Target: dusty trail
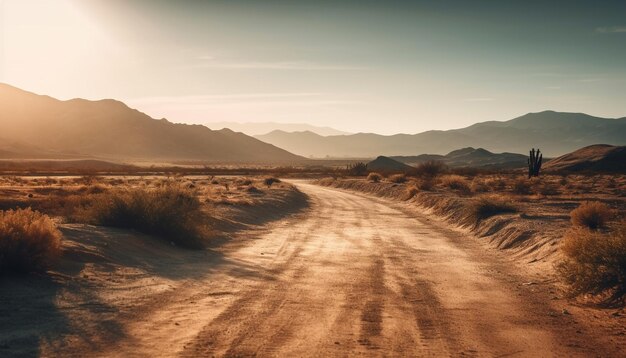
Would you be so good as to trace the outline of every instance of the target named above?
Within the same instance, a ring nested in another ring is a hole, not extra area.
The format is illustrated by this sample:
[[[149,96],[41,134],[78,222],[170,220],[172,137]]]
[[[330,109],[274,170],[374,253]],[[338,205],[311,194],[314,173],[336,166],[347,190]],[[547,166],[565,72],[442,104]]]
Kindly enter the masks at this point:
[[[514,270],[485,252],[476,242],[418,214],[406,212],[402,206],[381,200],[298,182],[298,188],[310,196],[312,208],[309,212],[279,222],[263,233],[224,253],[230,264],[217,267],[204,277],[188,281],[172,293],[154,299],[125,319],[126,338],[98,353],[103,356],[286,356],[499,356],[601,356],[592,339],[578,333],[572,317],[550,315],[554,308],[521,288],[508,272]],[[236,277],[232,271],[241,270]]]

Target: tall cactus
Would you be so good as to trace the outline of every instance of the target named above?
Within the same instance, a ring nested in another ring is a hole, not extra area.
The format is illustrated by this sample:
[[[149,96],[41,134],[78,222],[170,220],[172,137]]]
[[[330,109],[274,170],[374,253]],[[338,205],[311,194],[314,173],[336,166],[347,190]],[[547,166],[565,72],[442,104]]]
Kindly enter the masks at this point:
[[[530,155],[528,159],[528,177],[530,178],[534,176],[537,177],[539,176],[539,172],[542,164],[542,154],[538,148],[535,152],[535,150],[533,147],[532,149],[529,153],[531,154]]]

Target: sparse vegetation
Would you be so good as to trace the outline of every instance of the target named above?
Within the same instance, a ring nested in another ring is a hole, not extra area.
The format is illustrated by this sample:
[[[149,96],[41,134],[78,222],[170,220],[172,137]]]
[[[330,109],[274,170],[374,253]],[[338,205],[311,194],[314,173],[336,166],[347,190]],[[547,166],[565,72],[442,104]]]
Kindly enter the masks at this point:
[[[405,174],[394,174],[389,177],[389,181],[393,183],[399,183],[397,184],[404,183],[407,181],[407,178]]]
[[[466,179],[459,175],[452,174],[450,175],[445,175],[440,178],[440,184],[445,187],[454,190],[466,193],[470,191],[470,187]]]
[[[419,193],[419,189],[414,185],[409,187],[408,187],[406,191],[406,195],[405,200],[409,200]]]
[[[371,182],[376,183],[380,182],[382,179],[382,175],[378,173],[372,172],[373,173],[369,173],[367,177],[367,180]]]
[[[273,177],[268,177],[264,179],[264,183],[269,189],[273,184],[277,183],[279,183],[281,182],[280,179]]]
[[[572,211],[570,215],[572,224],[577,227],[582,227],[592,229],[597,229],[605,227],[607,223],[611,218],[613,214],[612,210],[605,204],[600,202],[594,201],[596,202],[584,202],[576,209]]]
[[[15,272],[29,272],[42,271],[48,268],[61,253],[61,234],[51,219],[47,216],[28,208],[5,211],[0,211],[0,273]]]
[[[205,235],[204,222],[199,200],[194,192],[175,183],[167,185],[153,189],[137,188],[116,190],[95,195],[92,200],[74,215],[75,219],[99,225],[133,229],[143,233],[161,237],[181,246],[191,248],[202,248]]]
[[[418,165],[413,172],[414,176],[434,178],[442,174],[447,171],[447,166],[443,162],[439,161],[428,161]]]
[[[470,221],[475,224],[489,217],[501,214],[510,213],[514,213],[518,211],[515,205],[509,200],[497,195],[486,195],[473,199],[471,203],[467,207],[468,212],[467,216]]]
[[[626,221],[622,221],[612,233],[604,233],[581,227],[576,227],[567,232],[562,242],[561,249],[565,258],[557,267],[564,280],[570,287],[572,295],[579,295],[583,294],[600,295],[606,302],[616,304],[623,304],[626,293]]]
[[[531,181],[527,179],[522,177],[519,177],[513,181],[512,186],[512,192],[519,195],[527,195],[532,194],[532,183]]]
[[[350,176],[363,176],[367,175],[368,171],[367,164],[362,162],[356,162],[358,163],[348,164],[346,168],[346,174]]]

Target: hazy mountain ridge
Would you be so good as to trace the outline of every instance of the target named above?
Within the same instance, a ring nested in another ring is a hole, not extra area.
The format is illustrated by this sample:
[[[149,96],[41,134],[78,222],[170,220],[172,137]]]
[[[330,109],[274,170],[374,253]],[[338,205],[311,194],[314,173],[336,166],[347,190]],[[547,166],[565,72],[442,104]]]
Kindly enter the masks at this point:
[[[424,154],[416,156],[392,156],[391,158],[397,161],[414,166],[424,162],[433,160],[440,161],[451,167],[467,167],[490,168],[513,168],[526,166],[527,160],[527,156],[521,154],[511,153],[493,153],[482,148],[475,148],[470,147],[455,150],[445,155],[429,154]]]
[[[225,128],[228,128],[234,131],[244,133],[251,136],[267,134],[274,131],[293,132],[311,132],[322,136],[339,135],[347,135],[351,133],[338,130],[330,127],[316,126],[304,123],[289,123],[267,122],[248,122],[244,123],[236,122],[210,122],[205,124],[205,126],[214,130]]]
[[[296,133],[287,133],[278,131],[254,137],[303,156],[326,157],[375,157],[379,155],[391,156],[414,155],[422,153],[444,154],[461,147],[479,147],[494,152],[526,153],[531,147],[539,147],[546,156],[556,156],[573,151],[584,146],[600,143],[619,145],[626,144],[626,118],[612,119],[595,117],[580,113],[570,113],[546,111],[531,113],[503,122],[492,121],[478,123],[465,128],[443,131],[428,131],[412,135],[402,134],[388,136],[366,133],[338,136],[324,136]]]
[[[50,152],[73,153],[77,155],[119,159],[163,160],[192,160],[212,162],[263,162],[268,163],[301,161],[303,158],[249,136],[226,129],[214,131],[200,125],[175,124],[163,119],[157,120],[118,101],[109,99],[94,101],[75,99],[64,101],[27,92],[5,84],[0,84],[0,114],[2,118],[2,136],[23,143],[36,146]],[[2,149],[11,153],[6,147]]]

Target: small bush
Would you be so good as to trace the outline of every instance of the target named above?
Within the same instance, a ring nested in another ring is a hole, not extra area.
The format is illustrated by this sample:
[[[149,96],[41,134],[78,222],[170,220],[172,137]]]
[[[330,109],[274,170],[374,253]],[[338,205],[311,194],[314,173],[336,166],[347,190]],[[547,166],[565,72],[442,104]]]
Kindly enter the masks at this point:
[[[558,195],[559,193],[559,189],[557,185],[552,183],[545,182],[540,186],[539,191],[540,194],[545,196]]]
[[[473,200],[468,206],[468,219],[474,223],[478,223],[483,220],[492,216],[508,213],[514,213],[518,211],[514,204],[510,201],[495,195],[486,195]]]
[[[371,182],[376,183],[380,182],[382,179],[382,175],[378,173],[372,172],[367,176],[367,180]]]
[[[358,163],[348,164],[346,168],[346,174],[350,176],[365,176],[368,172],[367,164],[362,162],[356,162]]]
[[[489,191],[489,187],[485,181],[481,179],[477,178],[472,179],[471,187],[471,191],[475,193],[483,193]]]
[[[430,191],[434,189],[435,183],[434,179],[430,178],[429,176],[418,181],[417,186],[419,190],[424,191]]]
[[[73,218],[93,224],[131,229],[144,233],[168,239],[178,245],[190,248],[199,248],[203,246],[204,231],[202,224],[204,220],[199,199],[192,190],[170,183],[171,184],[155,189],[135,188],[127,190],[118,190],[96,195],[95,194],[91,203],[85,205]]]
[[[443,186],[451,189],[463,192],[470,192],[470,187],[467,181],[464,177],[457,175],[446,175],[441,177],[440,182]]]
[[[406,175],[402,174],[396,174],[389,177],[389,181],[393,183],[404,183],[408,180],[407,179]]]
[[[419,193],[419,189],[415,186],[414,185],[407,188],[406,193],[405,200],[409,200]]]
[[[262,191],[253,185],[251,185],[246,188],[246,190],[247,192],[253,194],[258,194],[262,193]]]
[[[31,272],[42,271],[48,268],[55,259],[60,255],[61,248],[61,234],[56,228],[52,220],[47,216],[29,208],[0,212],[0,273],[11,272]]]
[[[565,258],[557,267],[565,282],[570,285],[572,295],[589,294],[596,295],[603,294],[608,302],[623,304],[626,293],[626,221],[622,221],[612,233],[608,234],[579,227],[571,230],[567,233],[562,242],[561,249]]]
[[[428,161],[418,165],[413,172],[415,176],[434,178],[447,171],[447,166],[443,162],[439,161]]]
[[[275,183],[279,183],[281,182],[280,179],[273,177],[269,177],[264,179],[264,183],[268,188],[272,186]]]
[[[525,178],[521,177],[520,177],[513,182],[512,188],[512,192],[516,194],[523,195],[527,195],[532,194],[532,185],[531,181]]]
[[[605,227],[607,223],[611,218],[613,214],[611,210],[607,205],[600,202],[584,202],[570,213],[571,221],[574,226],[581,227],[585,227],[591,229],[597,229]]]

